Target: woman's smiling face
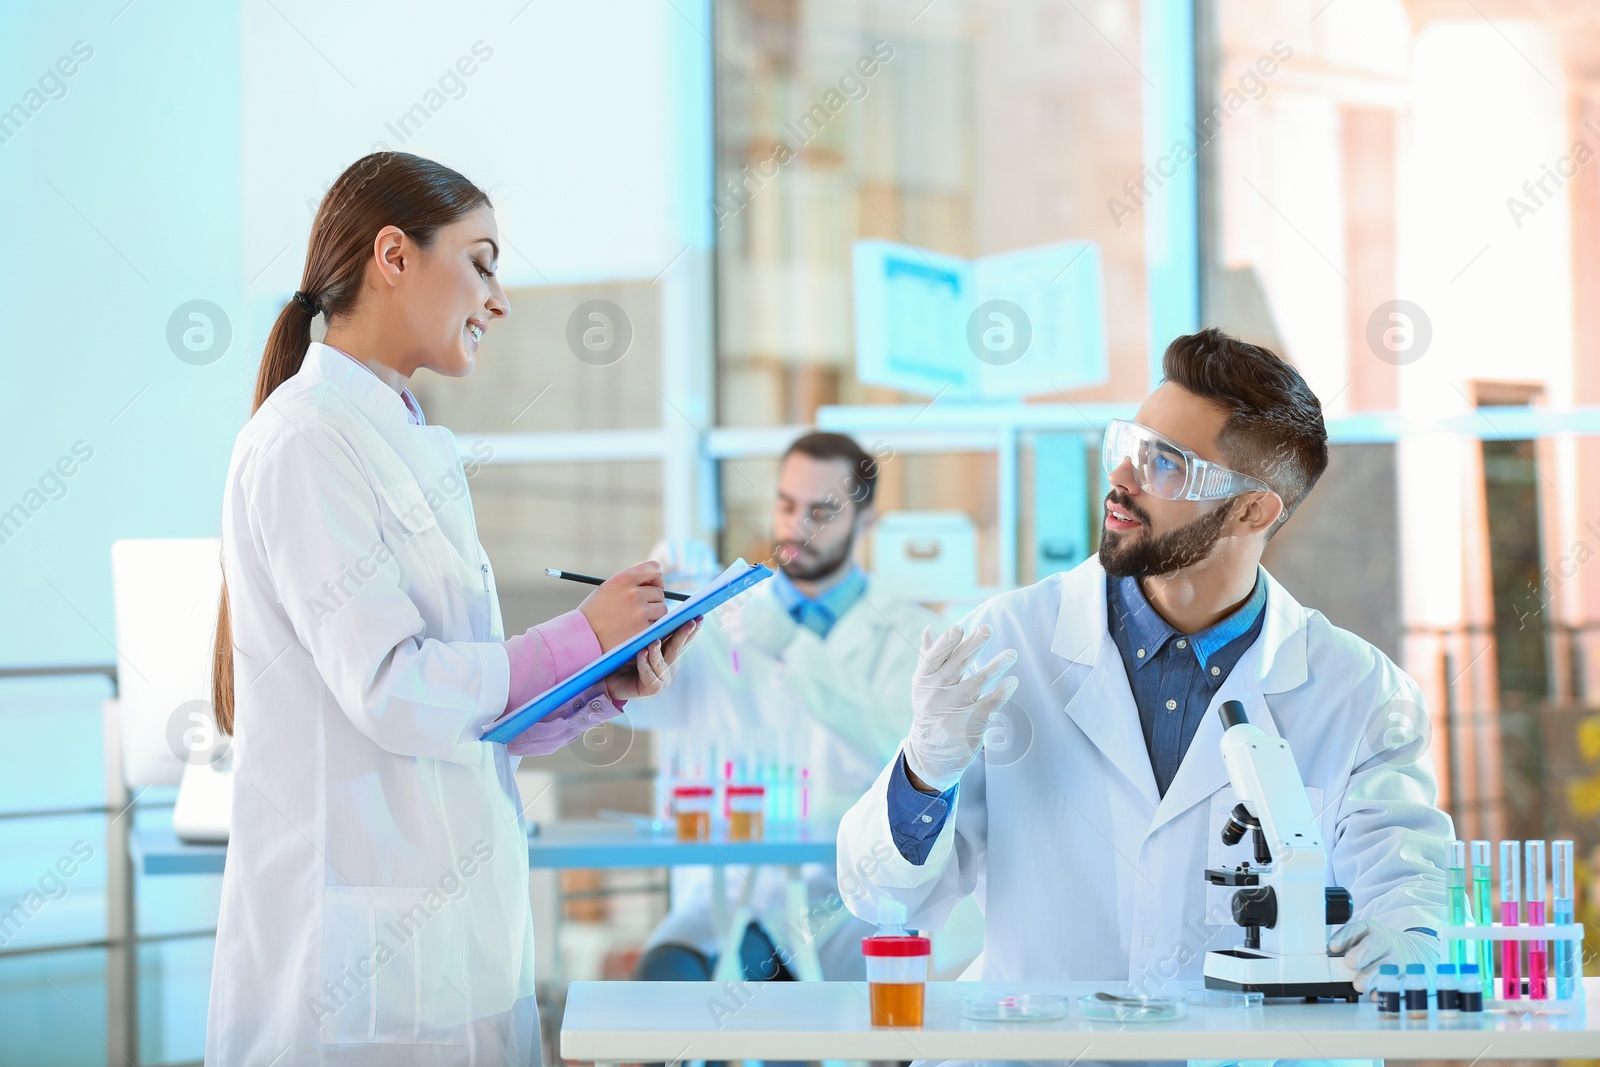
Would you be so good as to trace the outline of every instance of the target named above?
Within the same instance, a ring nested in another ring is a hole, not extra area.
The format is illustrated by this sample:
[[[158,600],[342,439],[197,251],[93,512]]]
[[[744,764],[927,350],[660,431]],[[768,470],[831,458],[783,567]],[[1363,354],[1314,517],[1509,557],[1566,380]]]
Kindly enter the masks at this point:
[[[472,371],[481,339],[491,322],[509,313],[509,303],[496,275],[499,254],[498,235],[493,210],[485,205],[437,231],[431,244],[413,257],[416,271],[405,271],[407,292],[401,304],[410,334],[420,350],[418,364],[444,376],[463,377]]]

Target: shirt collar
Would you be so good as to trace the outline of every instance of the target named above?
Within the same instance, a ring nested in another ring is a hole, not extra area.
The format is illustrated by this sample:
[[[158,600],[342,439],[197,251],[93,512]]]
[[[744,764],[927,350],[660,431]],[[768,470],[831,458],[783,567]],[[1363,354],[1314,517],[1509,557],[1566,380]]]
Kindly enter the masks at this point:
[[[1130,576],[1110,583],[1107,587],[1113,591],[1111,610],[1120,618],[1135,646],[1149,650],[1148,654],[1135,660],[1138,668],[1151,661],[1166,641],[1181,635],[1150,604],[1137,579]],[[1182,635],[1202,666],[1206,665],[1209,658],[1251,629],[1264,608],[1266,600],[1266,584],[1262,579],[1258,564],[1256,582],[1248,600],[1232,613],[1206,629],[1191,635]]]
[[[773,589],[783,607],[795,621],[817,628],[819,621],[823,627],[819,630],[822,634],[865,594],[866,573],[853,562],[849,571],[842,580],[831,587],[819,597],[812,598],[803,593],[781,569],[774,576]]]
[[[426,425],[422,411],[413,394],[407,388],[398,393],[367,366],[348,353],[320,342],[311,342],[302,364],[302,372],[338,385],[371,417],[378,420],[406,422],[416,425]]]

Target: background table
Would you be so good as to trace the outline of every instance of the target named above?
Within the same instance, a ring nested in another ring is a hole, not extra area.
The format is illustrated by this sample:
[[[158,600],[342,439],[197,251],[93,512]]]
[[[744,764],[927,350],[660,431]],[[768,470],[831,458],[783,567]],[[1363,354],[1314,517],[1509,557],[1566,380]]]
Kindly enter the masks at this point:
[[[625,823],[596,820],[576,820],[538,825],[528,837],[531,869],[597,869],[708,866],[711,872],[711,924],[720,945],[715,980],[734,980],[741,977],[739,945],[752,914],[749,904],[755,879],[747,876],[732,910],[727,907],[726,869],[730,866],[783,866],[789,875],[785,912],[789,929],[804,929],[810,904],[800,866],[809,863],[834,864],[836,828],[827,824],[769,823],[762,841],[728,841],[723,823],[717,823],[718,834],[710,841],[678,842],[674,836],[652,834]],[[131,832],[129,850],[135,867],[147,875],[218,874],[225,868],[226,845],[184,843],[169,829],[141,829]],[[825,931],[790,944],[781,931],[767,931],[787,953],[793,973],[804,981],[820,981],[822,972],[816,949]]]
[[[671,1062],[678,1059],[893,1060],[993,1059],[999,1060],[1295,1058],[1500,1059],[1600,1058],[1600,979],[1585,979],[1587,1008],[1552,1016],[1485,1015],[1411,1022],[1379,1019],[1374,1004],[1270,1002],[1263,1008],[1245,1010],[1190,1007],[1188,1018],[1166,1023],[1122,1024],[1092,1022],[1081,1017],[1075,997],[1102,989],[1115,992],[1116,983],[929,983],[925,1025],[920,1031],[870,1028],[866,985],[861,983],[767,983],[730,986],[706,983],[575,982],[570,986],[560,1041],[561,1056],[570,1060],[605,1062]],[[1072,1003],[1068,1018],[1050,1022],[1016,1023],[978,1022],[962,1018],[959,994],[974,991],[1064,993]],[[1170,991],[1180,996],[1198,985],[1173,983]]]
[[[771,824],[763,841],[741,842],[722,840],[680,843],[673,837],[644,834],[625,824],[594,820],[582,820],[542,825],[528,840],[531,868],[629,868],[693,866],[833,864],[835,856],[835,827],[821,825]],[[184,843],[169,829],[138,829],[131,834],[131,851],[138,869],[147,875],[218,874],[225,868],[226,845]]]

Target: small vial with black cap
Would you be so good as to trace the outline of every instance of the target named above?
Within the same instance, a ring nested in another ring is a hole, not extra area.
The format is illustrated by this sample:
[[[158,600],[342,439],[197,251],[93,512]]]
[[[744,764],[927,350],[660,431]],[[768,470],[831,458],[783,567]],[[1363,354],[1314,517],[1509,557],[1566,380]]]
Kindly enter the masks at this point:
[[[1479,965],[1473,963],[1465,963],[1460,966],[1459,1009],[1462,1014],[1483,1014],[1483,991]]]
[[[1435,999],[1437,1013],[1442,1018],[1457,1017],[1460,1007],[1460,990],[1458,984],[1456,964],[1442,963],[1436,966]]]
[[[1375,989],[1378,1014],[1382,1017],[1391,1018],[1398,1018],[1401,1010],[1401,981],[1398,964],[1381,964]]]
[[[1419,963],[1407,963],[1403,991],[1403,1000],[1406,1017],[1413,1019],[1426,1019],[1428,1015],[1428,1006],[1429,994],[1426,965]]]

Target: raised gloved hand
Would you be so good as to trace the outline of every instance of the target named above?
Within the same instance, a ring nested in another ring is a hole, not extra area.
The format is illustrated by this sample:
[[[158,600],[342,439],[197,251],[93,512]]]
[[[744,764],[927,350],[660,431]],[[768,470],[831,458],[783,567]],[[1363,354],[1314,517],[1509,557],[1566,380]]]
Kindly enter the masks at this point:
[[[963,677],[970,663],[993,633],[987,625],[979,625],[969,636],[958,626],[951,627],[935,640],[931,626],[924,629],[917,668],[912,685],[913,719],[905,750],[909,770],[923,783],[943,793],[957,782],[982,745],[984,730],[991,716],[1009,700],[1019,682],[1009,675],[995,685],[996,679],[1017,662],[1016,650],[1005,649],[980,668]]]
[[[1357,992],[1365,992],[1374,984],[1380,964],[1395,963],[1403,973],[1408,963],[1422,963],[1432,968],[1439,960],[1437,939],[1425,933],[1399,930],[1386,924],[1373,921],[1353,921],[1342,926],[1329,938],[1328,947],[1331,953],[1345,955],[1356,972],[1353,982]]]
[[[716,576],[723,569],[716,560],[714,550],[704,542],[688,538],[659,540],[651,549],[647,557],[660,562],[667,585],[689,591]]]
[[[724,638],[734,647],[759,652],[769,657],[778,658],[800,627],[770,592],[756,588],[742,593],[722,606],[716,617]]]

